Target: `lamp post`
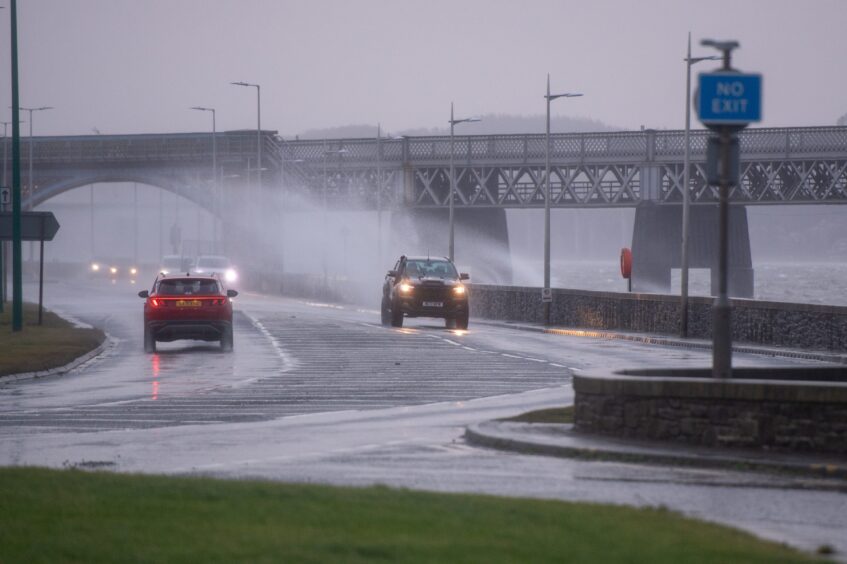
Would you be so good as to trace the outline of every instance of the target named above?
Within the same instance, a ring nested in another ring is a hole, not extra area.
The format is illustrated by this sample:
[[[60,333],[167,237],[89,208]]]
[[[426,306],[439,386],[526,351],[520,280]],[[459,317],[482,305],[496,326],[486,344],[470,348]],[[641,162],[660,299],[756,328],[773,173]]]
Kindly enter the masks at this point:
[[[322,249],[322,264],[324,284],[324,290],[326,290],[328,281],[327,262],[327,205],[328,207],[327,194],[328,185],[327,176],[327,157],[330,155],[342,155],[348,152],[348,149],[326,150],[326,140],[324,141],[323,162],[323,179],[322,202]]]
[[[450,124],[450,157],[449,206],[449,239],[448,248],[450,262],[454,261],[454,244],[455,232],[454,209],[455,182],[454,159],[454,127],[458,124],[468,122],[477,122],[482,120],[478,117],[473,117],[458,119],[454,119],[454,105],[451,101]]]
[[[28,168],[28,196],[30,200],[29,209],[32,209],[32,204],[31,200],[34,194],[33,163],[33,112],[53,109],[53,107],[45,106],[34,108],[19,107],[20,110],[27,111],[29,112],[29,145]]]
[[[705,60],[719,60],[719,56],[691,57],[691,36],[690,31],[688,35],[687,55],[684,61],[686,65],[686,106],[684,144],[683,198],[682,231],[681,266],[681,318],[680,333],[682,338],[686,338],[688,334],[688,315],[689,271],[688,241],[690,214],[690,138],[691,69],[692,65]]]
[[[249,83],[240,81],[238,82],[232,82],[229,84],[247,87],[255,87],[257,90],[257,163],[256,168],[258,171],[257,175],[258,181],[258,193],[259,207],[261,210],[262,202],[262,154],[261,131],[261,113],[260,90],[260,84]]]
[[[214,108],[196,106],[189,109],[200,111],[210,112],[212,117],[212,185],[214,194],[215,210],[215,217],[213,217],[214,233],[214,241],[216,248],[220,246],[220,242],[219,219],[221,214],[222,194],[220,194],[217,171],[216,125],[216,110]]]
[[[280,235],[279,246],[281,250],[280,263],[280,271],[281,275],[285,275],[285,230],[287,222],[285,215],[287,203],[287,188],[284,177],[285,173],[285,164],[292,163],[301,163],[305,160],[301,158],[286,159],[283,149],[284,145],[284,140],[280,139],[282,143],[280,153],[280,212],[283,218],[280,228]]]
[[[550,207],[551,197],[550,174],[550,152],[551,147],[550,132],[550,102],[559,98],[581,97],[582,93],[572,93],[550,94],[550,76],[548,72],[545,98],[546,102],[546,121],[545,166],[545,203],[544,226],[544,276],[542,297],[544,305],[544,316],[546,325],[550,323],[550,302],[552,295],[550,288],[550,272],[551,252],[550,229]]]
[[[0,314],[4,311],[7,294],[7,276],[6,246],[6,242],[0,241]],[[8,180],[8,127],[13,122],[9,121],[3,121],[2,124],[4,128],[3,135],[3,160],[2,183],[2,187],[9,189]],[[0,211],[3,211],[4,204],[0,201]]]

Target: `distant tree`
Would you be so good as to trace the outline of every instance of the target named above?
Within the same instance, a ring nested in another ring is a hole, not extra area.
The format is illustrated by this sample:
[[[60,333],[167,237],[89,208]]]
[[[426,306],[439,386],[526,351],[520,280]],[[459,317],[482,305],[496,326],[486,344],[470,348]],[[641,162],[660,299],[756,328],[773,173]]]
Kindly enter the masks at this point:
[[[843,114],[836,122],[836,125],[841,126],[847,126],[847,114]]]

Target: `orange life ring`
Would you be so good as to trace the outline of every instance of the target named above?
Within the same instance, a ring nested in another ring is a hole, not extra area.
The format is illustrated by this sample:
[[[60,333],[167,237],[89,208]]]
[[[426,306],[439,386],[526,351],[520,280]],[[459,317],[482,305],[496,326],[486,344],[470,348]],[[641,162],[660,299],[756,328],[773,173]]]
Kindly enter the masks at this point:
[[[632,251],[628,248],[622,248],[620,258],[621,273],[623,278],[628,279],[631,277],[632,267]]]

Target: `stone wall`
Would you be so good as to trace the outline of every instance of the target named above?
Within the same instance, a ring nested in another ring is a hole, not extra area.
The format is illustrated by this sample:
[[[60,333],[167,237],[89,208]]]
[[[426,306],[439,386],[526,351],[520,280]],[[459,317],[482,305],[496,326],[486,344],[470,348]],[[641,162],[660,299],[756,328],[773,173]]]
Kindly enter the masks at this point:
[[[733,299],[733,341],[765,345],[826,350],[836,352],[847,352],[847,307],[786,303],[739,299]],[[551,324],[566,327],[628,331],[675,335],[679,334],[679,296],[637,293],[619,293],[576,290],[553,289],[553,301],[551,305]],[[473,284],[470,291],[472,316],[501,320],[543,323],[543,307],[540,288],[484,285]],[[711,309],[713,299],[705,297],[689,297],[689,337],[711,339],[712,314]]]
[[[792,379],[791,369],[741,369],[733,380],[708,379],[708,371],[680,371],[679,377],[660,374],[633,376],[620,373],[574,376],[576,430],[625,438],[663,440],[710,446],[761,448],[789,451],[807,451],[847,454],[847,368],[822,369],[822,374],[836,375],[835,381],[826,382],[826,375],[815,381]],[[759,377],[749,377],[753,371],[759,371]],[[773,375],[772,381],[760,379]]]

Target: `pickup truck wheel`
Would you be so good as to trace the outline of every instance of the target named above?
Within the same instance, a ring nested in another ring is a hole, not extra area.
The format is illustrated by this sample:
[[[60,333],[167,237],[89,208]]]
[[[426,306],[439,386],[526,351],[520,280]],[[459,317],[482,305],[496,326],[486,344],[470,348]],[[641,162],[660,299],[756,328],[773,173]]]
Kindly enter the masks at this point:
[[[395,305],[391,311],[391,325],[394,327],[402,327],[403,323],[403,315],[402,311],[399,306]]]
[[[381,324],[384,326],[389,326],[391,323],[391,316],[390,311],[388,305],[388,301],[384,296],[381,303]]]

